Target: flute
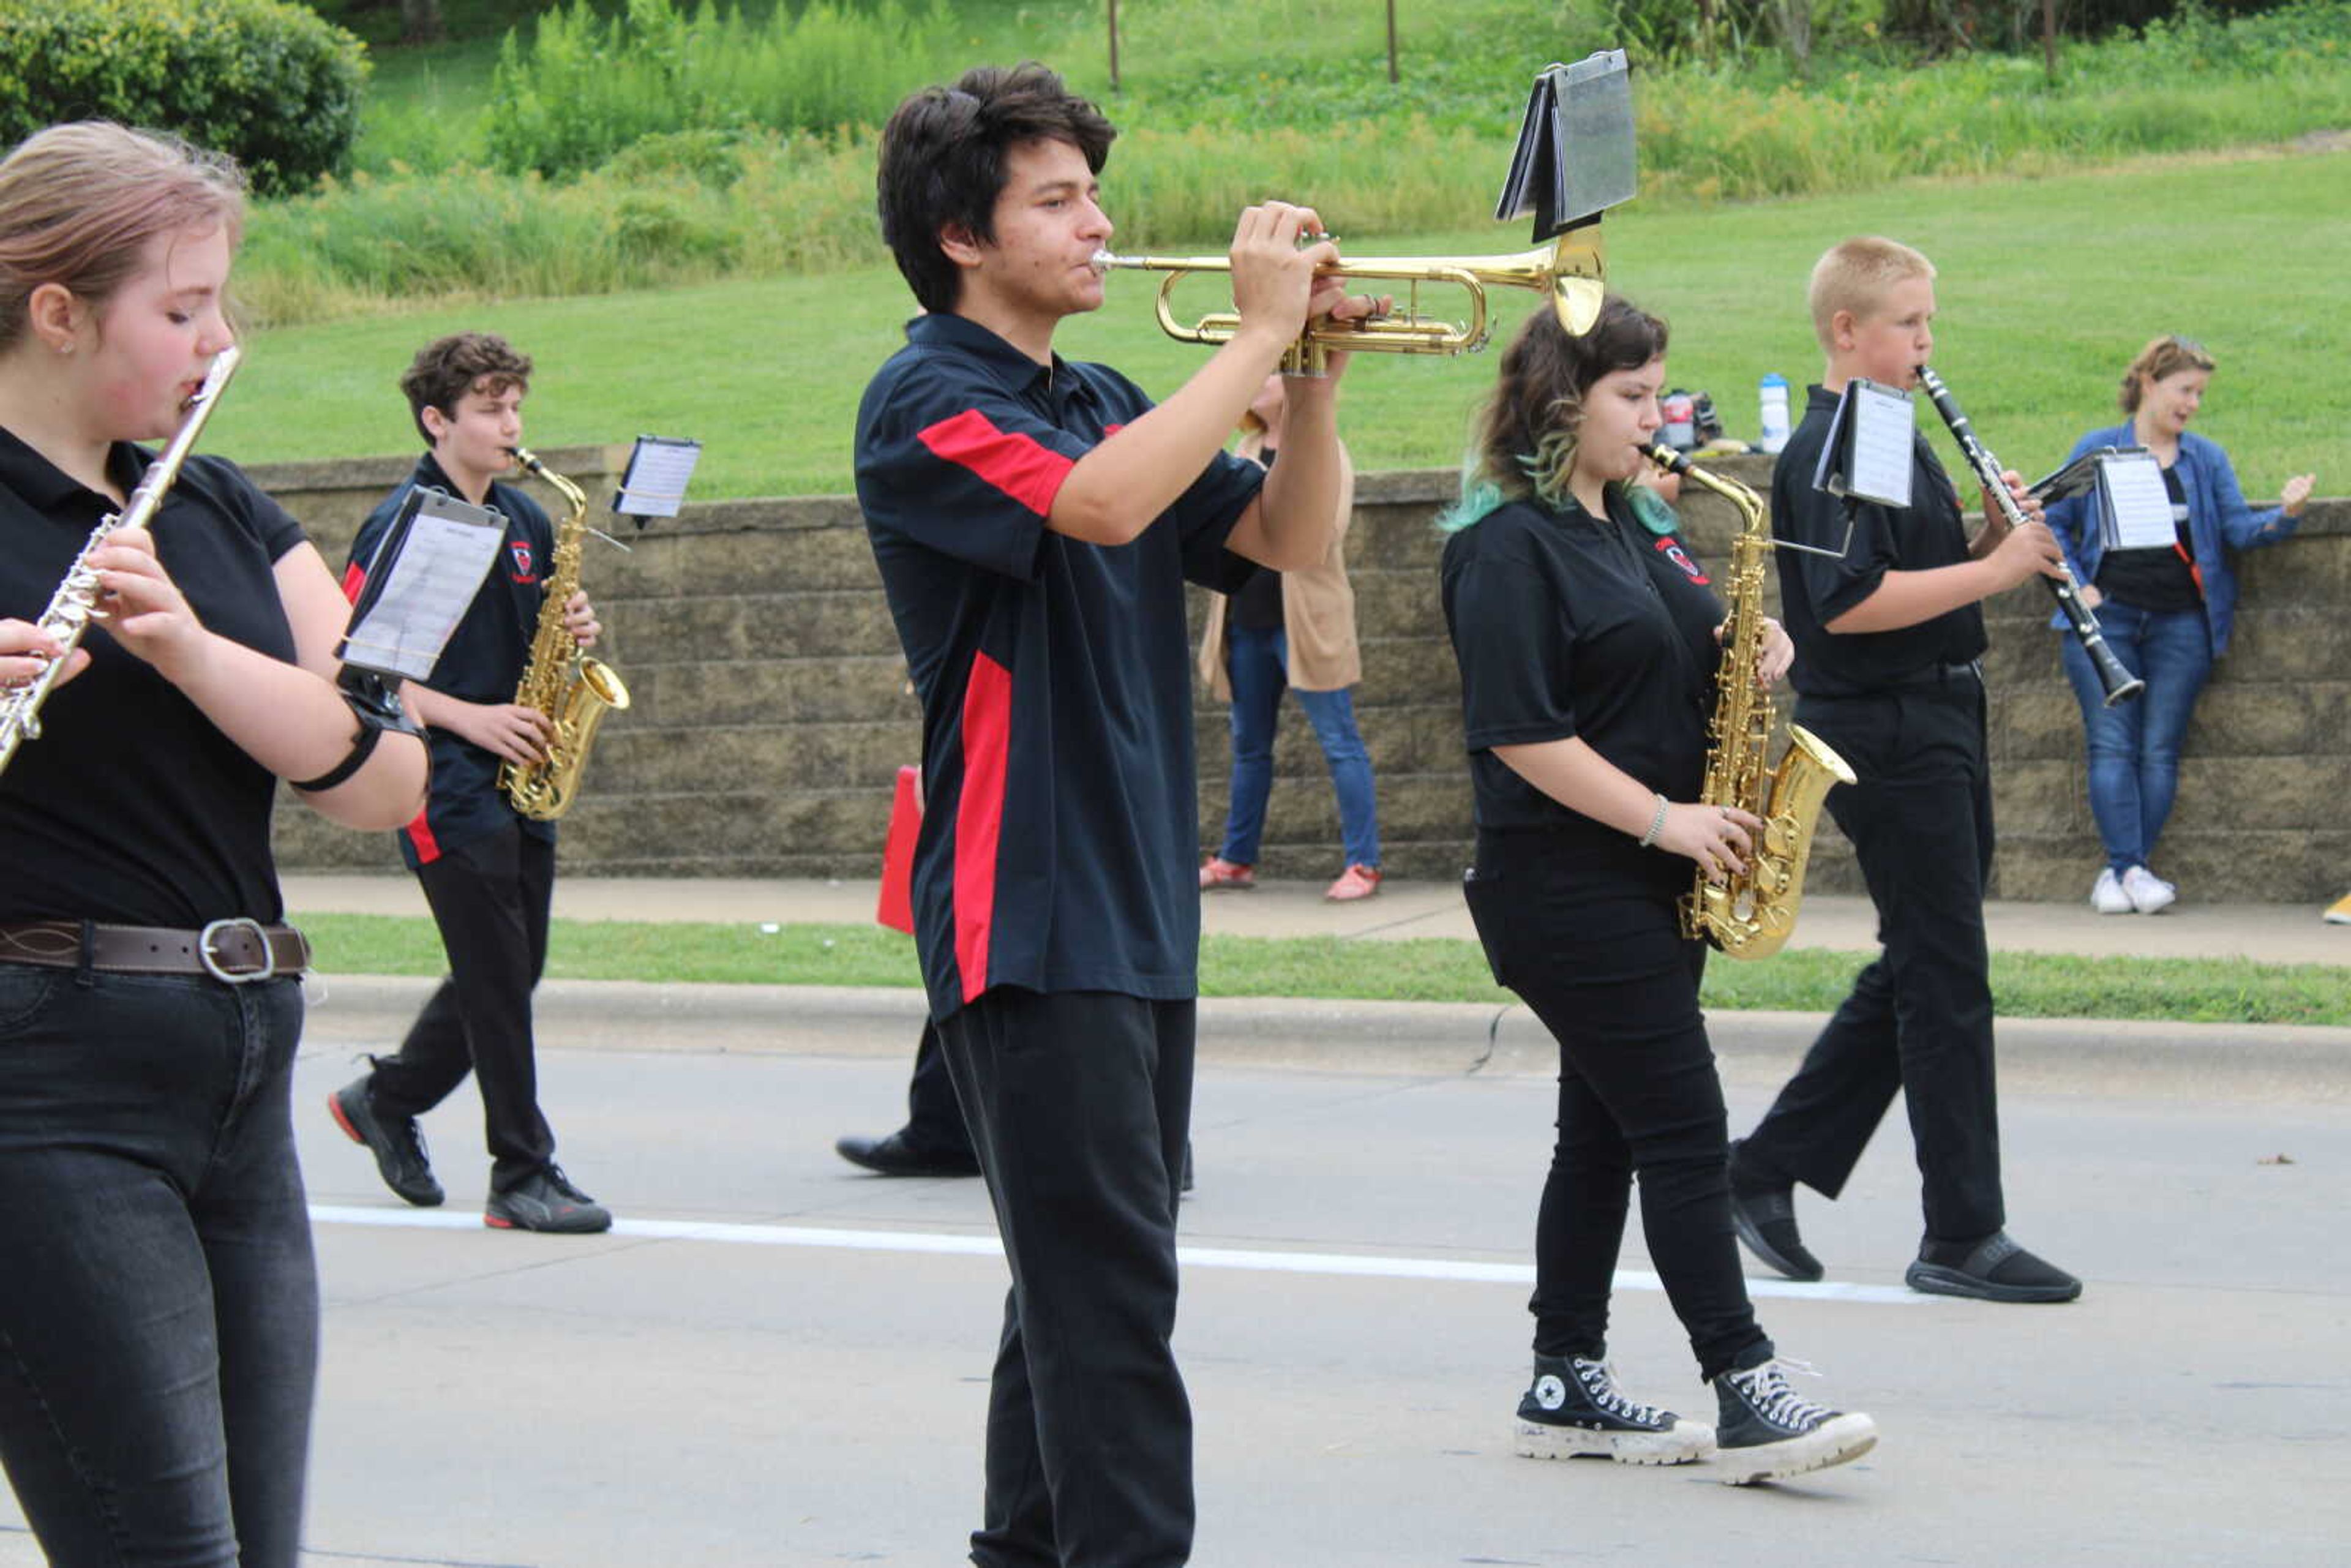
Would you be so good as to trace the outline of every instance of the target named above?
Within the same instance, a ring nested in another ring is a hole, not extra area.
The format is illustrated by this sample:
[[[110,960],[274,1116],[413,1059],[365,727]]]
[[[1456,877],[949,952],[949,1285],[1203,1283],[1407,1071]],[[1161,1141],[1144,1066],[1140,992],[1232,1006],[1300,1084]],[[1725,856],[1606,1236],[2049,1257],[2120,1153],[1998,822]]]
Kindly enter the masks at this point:
[[[2061,560],[2061,578],[2043,578],[2090,659],[2107,707],[2141,695],[2145,682],[2129,673],[2106,643],[2095,614],[2081,598],[2078,581]],[[1928,366],[1917,366],[1919,382],[1944,420],[1981,484],[2001,509],[2010,528],[2023,527],[2029,520],[2002,479],[2001,465],[1975,436],[1970,421],[1940,378]]]

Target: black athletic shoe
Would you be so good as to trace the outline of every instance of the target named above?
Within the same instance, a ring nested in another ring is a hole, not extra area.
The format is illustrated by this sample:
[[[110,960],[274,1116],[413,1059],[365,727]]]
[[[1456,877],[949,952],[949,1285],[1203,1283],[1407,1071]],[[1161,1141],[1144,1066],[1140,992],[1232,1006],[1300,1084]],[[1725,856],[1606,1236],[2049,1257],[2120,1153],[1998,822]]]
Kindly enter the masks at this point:
[[[933,1151],[909,1144],[903,1130],[877,1138],[850,1136],[836,1140],[836,1152],[847,1161],[879,1175],[890,1176],[971,1176],[979,1175],[979,1166],[970,1151]]]
[[[1802,1399],[1785,1382],[1786,1368],[1813,1373],[1808,1365],[1774,1357],[1750,1368],[1728,1371],[1714,1379],[1719,1406],[1715,1461],[1726,1484],[1745,1485],[1782,1479],[1846,1462],[1868,1452],[1876,1443],[1876,1429],[1869,1416],[1831,1410]]]
[[[609,1230],[613,1221],[611,1212],[572,1185],[558,1166],[550,1165],[528,1176],[510,1189],[492,1192],[486,1207],[485,1224],[490,1228],[565,1234],[593,1234]]]
[[[1709,1427],[1627,1398],[1616,1385],[1611,1369],[1604,1361],[1535,1355],[1533,1380],[1519,1406],[1515,1427],[1517,1453],[1538,1458],[1604,1458],[1629,1464],[1672,1465],[1703,1458],[1715,1448],[1715,1434]]]
[[[1793,1217],[1792,1185],[1742,1181],[1739,1167],[1740,1140],[1729,1144],[1729,1198],[1734,1228],[1740,1240],[1766,1265],[1792,1281],[1818,1281],[1824,1273],[1822,1263],[1803,1246]]]
[[[444,1192],[433,1173],[423,1136],[414,1117],[389,1118],[379,1115],[371,1105],[371,1077],[364,1077],[330,1094],[327,1103],[331,1117],[345,1134],[372,1152],[383,1182],[402,1199],[415,1207],[437,1207],[444,1201]]]
[[[1928,1242],[1906,1272],[1906,1282],[1919,1291],[2000,1302],[2022,1303],[2070,1301],[2081,1296],[2083,1281],[2024,1249],[2001,1230],[1974,1244]]]

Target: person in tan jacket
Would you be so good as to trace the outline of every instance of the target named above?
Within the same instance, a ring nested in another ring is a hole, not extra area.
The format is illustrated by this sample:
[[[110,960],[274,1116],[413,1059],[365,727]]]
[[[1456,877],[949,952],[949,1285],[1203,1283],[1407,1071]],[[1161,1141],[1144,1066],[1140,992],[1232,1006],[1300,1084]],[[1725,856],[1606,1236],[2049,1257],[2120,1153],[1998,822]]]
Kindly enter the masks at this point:
[[[1325,899],[1344,903],[1375,894],[1382,874],[1374,787],[1370,759],[1357,728],[1348,688],[1361,680],[1353,594],[1343,562],[1344,536],[1352,512],[1353,472],[1343,449],[1339,520],[1325,560],[1310,570],[1278,572],[1262,568],[1236,595],[1211,594],[1196,668],[1216,696],[1229,703],[1233,753],[1228,816],[1222,845],[1199,869],[1202,892],[1252,887],[1270,792],[1280,705],[1285,687],[1293,693],[1315,730],[1330,770],[1340,812],[1344,853],[1342,872],[1326,891]],[[1270,375],[1243,419],[1238,455],[1270,466],[1279,455],[1284,413],[1284,382]]]

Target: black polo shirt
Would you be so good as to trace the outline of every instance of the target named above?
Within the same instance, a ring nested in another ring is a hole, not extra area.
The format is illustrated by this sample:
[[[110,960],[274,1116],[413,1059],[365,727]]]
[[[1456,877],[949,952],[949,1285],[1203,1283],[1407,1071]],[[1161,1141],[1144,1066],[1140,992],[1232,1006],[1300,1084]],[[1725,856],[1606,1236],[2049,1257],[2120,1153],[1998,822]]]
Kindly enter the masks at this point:
[[[1843,696],[1896,687],[1938,667],[1974,660],[1988,647],[1980,605],[1972,602],[1912,626],[1882,632],[1832,634],[1823,626],[1868,598],[1889,570],[1918,571],[1969,560],[1969,538],[1957,492],[1922,432],[1914,433],[1911,504],[1907,509],[1834,496],[1814,488],[1813,481],[1839,398],[1815,384],[1809,389],[1805,413],[1773,467],[1770,511],[1775,538],[1834,550],[1845,538],[1848,514],[1854,520],[1850,545],[1840,559],[1792,550],[1776,550],[1784,622],[1796,648],[1792,681],[1802,696]]]
[[[1054,496],[1079,458],[1153,404],[1115,371],[1059,359],[1042,367],[988,330],[949,313],[909,322],[906,345],[880,369],[861,402],[854,453],[858,492],[883,586],[924,712],[925,815],[913,867],[912,904],[932,1012],[942,1019],[997,985],[1042,991],[1102,990],[1162,1000],[1195,996],[1198,925],[1196,807],[1185,580],[1229,593],[1255,569],[1224,543],[1264,477],[1257,465],[1222,453],[1139,538],[1117,548],[1080,543],[1045,527]]]
[[[1542,793],[1492,754],[1491,747],[1579,738],[1646,787],[1676,800],[1692,800],[1702,788],[1723,610],[1704,570],[1677,532],[1655,533],[1636,521],[1616,488],[1611,486],[1607,518],[1596,519],[1572,500],[1563,511],[1530,500],[1503,507],[1448,538],[1440,561],[1443,605],[1462,680],[1465,732],[1479,827],[1489,830],[1543,829],[1579,839],[1612,856],[1637,842]]]
[[[452,636],[427,685],[437,692],[479,704],[512,703],[535,635],[554,547],[552,524],[536,502],[518,487],[494,481],[484,501],[507,517],[508,530],[503,549]],[[529,836],[552,841],[557,826],[516,813],[498,787],[500,758],[452,732],[430,728],[431,783],[425,809],[397,835],[406,863],[413,869],[471,840],[515,822]],[[370,515],[355,537],[344,579],[345,592],[356,602],[381,538],[411,487],[434,486],[462,499],[462,494],[428,452],[409,478]]]
[[[218,730],[184,695],[94,624],[81,643],[93,657],[81,676],[52,690],[40,713],[43,735],[22,745],[0,781],[0,921],[90,918],[102,923],[185,928],[238,915],[273,922],[283,915],[270,846],[274,776]],[[160,559],[203,624],[211,632],[290,664],[297,652],[272,568],[306,538],[300,526],[223,458],[191,455],[151,525]],[[118,505],[70,478],[12,434],[0,429],[0,616],[37,622],[96,525]],[[120,442],[109,453],[110,476],[128,495],[155,455]]]

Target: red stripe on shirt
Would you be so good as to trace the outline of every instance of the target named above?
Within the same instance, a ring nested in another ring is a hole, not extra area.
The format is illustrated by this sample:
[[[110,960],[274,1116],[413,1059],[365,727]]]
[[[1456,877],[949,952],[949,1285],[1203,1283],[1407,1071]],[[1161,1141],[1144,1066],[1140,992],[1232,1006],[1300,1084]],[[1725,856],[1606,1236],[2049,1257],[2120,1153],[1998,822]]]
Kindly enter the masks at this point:
[[[966,1003],[987,989],[998,857],[1003,822],[1012,686],[1008,671],[983,653],[976,653],[966,693],[961,721],[962,783],[956,810],[954,900],[956,960]]]
[[[341,583],[341,589],[348,601],[355,603],[362,590],[366,580],[365,569],[355,560],[348,566]]]
[[[1055,496],[1075,464],[1073,460],[1023,434],[1000,430],[980,410],[971,409],[924,429],[917,437],[935,456],[963,467],[1040,517],[1048,516]]]
[[[404,831],[420,863],[429,863],[438,859],[442,852],[429,823],[429,802],[427,808],[421,810]]]

